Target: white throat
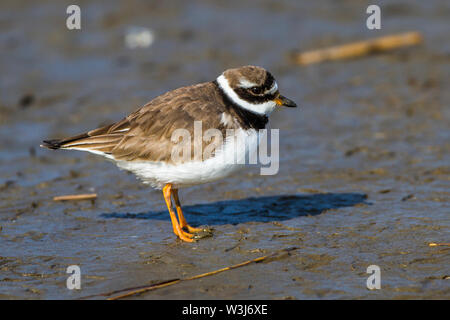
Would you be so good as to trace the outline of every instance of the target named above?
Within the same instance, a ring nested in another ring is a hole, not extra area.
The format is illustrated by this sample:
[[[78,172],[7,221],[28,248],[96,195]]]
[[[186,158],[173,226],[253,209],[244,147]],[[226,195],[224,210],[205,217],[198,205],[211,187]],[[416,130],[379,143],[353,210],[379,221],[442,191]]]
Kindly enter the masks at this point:
[[[223,91],[230,100],[241,107],[247,110],[260,115],[269,115],[276,107],[276,103],[273,101],[268,101],[263,103],[257,104],[253,104],[242,99],[241,99],[229,85],[228,81],[222,73],[217,79],[218,84]]]

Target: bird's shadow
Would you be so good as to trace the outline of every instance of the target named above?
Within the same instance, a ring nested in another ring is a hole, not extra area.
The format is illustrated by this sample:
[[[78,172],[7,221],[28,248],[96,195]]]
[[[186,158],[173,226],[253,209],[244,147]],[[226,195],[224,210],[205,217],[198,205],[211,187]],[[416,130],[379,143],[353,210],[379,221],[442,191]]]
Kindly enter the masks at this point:
[[[205,204],[200,204],[188,206],[183,206],[183,211],[188,221],[192,226],[205,225],[212,225],[235,224],[250,222],[267,222],[288,220],[296,217],[320,214],[328,210],[354,206],[361,203],[370,204],[366,202],[367,195],[359,193],[321,193],[323,194],[300,195],[289,195],[267,196],[235,200],[228,200]],[[103,213],[100,217],[107,218],[139,219],[154,220],[170,220],[167,210],[162,211],[141,213]]]

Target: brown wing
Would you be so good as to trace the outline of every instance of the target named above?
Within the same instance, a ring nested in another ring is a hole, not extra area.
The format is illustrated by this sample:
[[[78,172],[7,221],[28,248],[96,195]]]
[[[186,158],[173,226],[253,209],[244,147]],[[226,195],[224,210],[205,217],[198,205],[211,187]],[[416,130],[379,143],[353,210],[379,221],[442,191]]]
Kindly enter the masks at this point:
[[[44,146],[49,148],[56,149],[60,148],[102,152],[111,155],[117,160],[124,160],[131,161],[136,160],[159,161],[170,161],[172,149],[176,144],[170,140],[175,129],[182,128],[188,130],[192,139],[194,139],[194,121],[202,121],[203,132],[211,128],[216,128],[223,132],[227,129],[221,121],[221,114],[227,110],[219,93],[213,83],[205,83],[198,85],[180,88],[157,97],[124,119],[114,124],[93,130],[81,135],[61,140],[54,140],[44,141]]]
[[[175,145],[171,140],[173,132],[177,129],[184,129],[188,131],[192,140],[191,144],[193,148],[194,130],[194,121],[202,121],[202,128],[203,132],[211,128],[215,128],[222,131],[226,129],[221,122],[221,115],[226,108],[215,86],[211,82],[178,89],[167,93],[153,100],[130,116],[130,129],[112,151],[114,158],[120,160],[145,160],[170,162],[172,150]]]

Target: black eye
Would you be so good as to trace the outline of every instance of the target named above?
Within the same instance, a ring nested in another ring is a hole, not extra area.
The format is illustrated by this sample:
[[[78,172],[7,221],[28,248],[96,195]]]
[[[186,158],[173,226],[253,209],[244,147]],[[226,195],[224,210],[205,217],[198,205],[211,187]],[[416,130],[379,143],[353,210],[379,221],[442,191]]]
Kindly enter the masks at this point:
[[[257,94],[257,95],[262,93],[262,88],[260,87],[253,87],[250,89],[253,94]]]

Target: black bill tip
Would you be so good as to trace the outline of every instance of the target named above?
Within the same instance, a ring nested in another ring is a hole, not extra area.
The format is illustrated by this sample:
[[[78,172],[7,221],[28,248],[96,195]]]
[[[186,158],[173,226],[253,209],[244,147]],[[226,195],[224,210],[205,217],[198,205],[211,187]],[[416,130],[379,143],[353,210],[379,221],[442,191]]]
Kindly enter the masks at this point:
[[[294,108],[292,107],[297,107],[297,104],[293,101],[292,100],[280,95],[278,99],[280,100],[282,106],[289,107]]]

